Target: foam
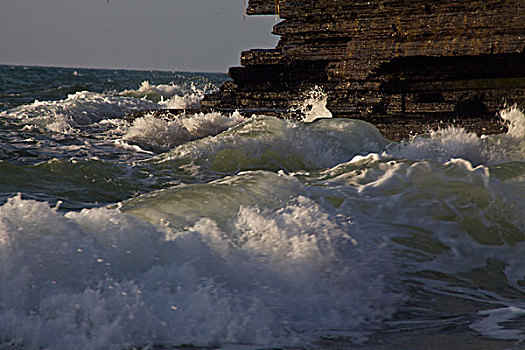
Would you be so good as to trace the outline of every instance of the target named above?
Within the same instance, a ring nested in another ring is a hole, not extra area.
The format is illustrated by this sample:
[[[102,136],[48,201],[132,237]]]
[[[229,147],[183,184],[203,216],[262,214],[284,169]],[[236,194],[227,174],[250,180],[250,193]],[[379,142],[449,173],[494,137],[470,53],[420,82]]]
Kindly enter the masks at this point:
[[[455,158],[462,158],[476,165],[482,164],[487,165],[501,164],[512,161],[525,161],[525,116],[521,110],[514,106],[500,111],[501,122],[508,126],[508,131],[504,134],[479,137],[473,133],[469,133],[465,129],[457,127],[449,127],[432,131],[427,135],[417,136],[407,141],[392,144],[387,147],[384,155],[388,156],[412,159],[429,159],[440,162],[445,162]]]
[[[335,329],[360,333],[390,316],[402,298],[393,291],[389,280],[395,272],[385,259],[384,250],[364,238],[359,244],[369,246],[365,255],[349,237],[346,226],[334,222],[332,215],[307,198],[297,197],[277,211],[254,207],[242,207],[232,219],[230,229],[222,231],[212,219],[203,218],[181,231],[161,226],[157,227],[114,209],[101,208],[63,214],[43,203],[21,199],[18,195],[0,207],[0,332],[5,340],[27,348],[82,349],[128,348],[139,346],[192,344],[202,346],[218,346],[230,343],[281,345],[303,344]]]
[[[158,107],[158,104],[146,100],[95,93],[83,91],[68,95],[67,99],[55,101],[36,101],[31,104],[19,106],[9,110],[0,113],[0,116],[10,118],[21,122],[28,125],[34,125],[55,132],[65,132],[79,125],[88,125],[100,121],[109,117],[121,117],[129,113],[146,109],[154,109]]]
[[[184,109],[195,108],[200,108],[200,102],[210,87],[199,88],[193,84],[186,88],[174,83],[168,84],[152,84],[148,81],[143,81],[138,90],[126,90],[120,93],[120,95],[138,98],[144,98],[158,103],[161,108]]]
[[[149,115],[136,119],[123,138],[126,142],[132,142],[138,144],[141,148],[159,151],[164,151],[189,141],[210,136],[216,135],[238,124],[245,119],[238,113],[234,113],[229,116],[222,115],[218,113],[199,114],[187,115],[184,114],[169,120],[154,117],[153,115]]]
[[[182,96],[184,93],[184,89],[180,85],[174,84],[157,84],[159,85],[152,84],[148,81],[143,81],[138,89],[134,90],[126,90],[120,93],[120,95],[125,96],[137,98],[146,98],[153,101],[158,102],[163,98],[168,99],[174,96]]]
[[[58,133],[64,133],[73,132],[76,127],[95,123],[108,118],[118,118],[127,114],[143,110],[148,110],[172,108],[179,109],[196,108],[200,107],[200,101],[209,87],[198,88],[193,84],[186,88],[175,84],[164,84],[154,85],[145,80],[137,90],[126,90],[118,94],[106,93],[98,93],[83,91],[68,95],[66,99],[54,101],[35,101],[30,104],[23,105],[1,112],[0,117],[4,117],[21,122],[29,126],[36,126],[42,129]]]
[[[328,118],[332,118],[332,114],[327,108],[327,101],[328,97],[326,93],[320,87],[316,86],[311,90],[304,94],[303,101],[296,106],[291,109],[298,112],[303,116],[302,121],[306,123],[312,122],[318,119]]]

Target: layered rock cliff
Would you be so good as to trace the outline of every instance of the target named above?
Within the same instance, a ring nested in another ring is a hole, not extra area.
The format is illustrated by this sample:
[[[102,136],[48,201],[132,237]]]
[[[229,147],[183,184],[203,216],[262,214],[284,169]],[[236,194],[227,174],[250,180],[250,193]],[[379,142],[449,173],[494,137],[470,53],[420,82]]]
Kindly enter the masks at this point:
[[[328,95],[328,107],[335,116],[359,118],[372,122],[388,137],[398,139],[433,128],[450,124],[464,126],[480,133],[498,132],[503,129],[496,116],[498,110],[513,104],[525,107],[525,0],[492,0],[478,1],[444,0],[423,1],[411,0],[318,0],[314,1],[288,0],[249,0],[248,15],[279,15],[282,20],[275,25],[273,33],[280,36],[280,42],[275,49],[256,49],[241,53],[241,67],[233,67],[228,71],[232,81],[225,83],[217,93],[207,96],[202,102],[203,107],[223,111],[241,110],[284,114],[315,86],[320,86]]]

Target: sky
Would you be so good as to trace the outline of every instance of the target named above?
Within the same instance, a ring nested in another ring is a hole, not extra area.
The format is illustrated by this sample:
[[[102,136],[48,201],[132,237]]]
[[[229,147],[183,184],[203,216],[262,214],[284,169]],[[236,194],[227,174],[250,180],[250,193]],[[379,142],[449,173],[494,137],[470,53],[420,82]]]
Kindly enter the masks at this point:
[[[276,19],[271,16],[249,16],[243,21],[243,0],[108,0],[64,0],[0,0],[0,64],[31,65],[71,67],[140,69],[210,72],[226,72],[229,66],[239,65],[241,51],[253,48],[270,48],[276,45],[278,38],[270,33]]]

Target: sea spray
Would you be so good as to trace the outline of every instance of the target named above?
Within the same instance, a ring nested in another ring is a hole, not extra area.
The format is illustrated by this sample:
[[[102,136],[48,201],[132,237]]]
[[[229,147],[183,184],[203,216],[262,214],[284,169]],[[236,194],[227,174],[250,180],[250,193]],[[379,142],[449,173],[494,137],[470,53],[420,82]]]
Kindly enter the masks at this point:
[[[200,102],[206,93],[209,93],[214,90],[214,86],[210,84],[203,87],[198,87],[191,83],[189,87],[183,87],[176,84],[162,84],[156,85],[152,84],[148,81],[143,81],[138,90],[127,90],[120,93],[120,95],[128,97],[143,98],[156,102],[163,108],[183,109],[200,107]]]
[[[483,154],[482,141],[479,137],[472,133],[467,132],[464,128],[452,127],[432,131],[427,135],[414,137],[413,139],[399,143],[393,143],[387,147],[386,154],[397,157],[413,159],[432,159],[439,162],[445,162],[455,158],[461,158],[466,159],[476,164],[480,164],[484,162],[485,158]]]
[[[516,107],[511,107],[500,112],[501,122],[509,127],[505,134],[486,136],[478,136],[467,131],[463,128],[450,126],[446,128],[433,131],[426,135],[418,135],[409,140],[390,144],[386,149],[385,156],[401,157],[411,159],[430,159],[440,162],[445,162],[455,158],[465,159],[475,164],[494,165],[514,161],[522,161],[525,157],[525,142],[523,141],[525,133],[525,115]]]
[[[303,94],[303,99],[299,102],[295,105],[297,106],[292,107],[292,111],[299,113],[302,117],[302,121],[308,123],[312,122],[318,119],[325,118],[332,118],[332,114],[327,108],[327,103],[328,95],[323,91],[321,87],[315,86],[314,88]]]
[[[145,98],[157,102],[161,101],[161,99],[168,99],[174,96],[183,96],[185,92],[181,86],[177,84],[157,84],[159,85],[152,84],[148,81],[143,81],[138,89],[126,90],[120,93],[120,95],[128,97],[141,98]]]
[[[237,112],[227,116],[217,113],[203,113],[190,115],[182,114],[168,120],[156,117],[150,114],[135,120],[123,138],[125,141],[135,143],[145,149],[150,149],[158,151],[164,151],[186,142],[208,136],[214,136],[238,124],[245,119]]]
[[[0,208],[0,223],[2,230],[0,256],[2,267],[0,289],[0,331],[6,339],[12,339],[29,348],[35,347],[104,349],[110,347],[192,344],[206,346],[227,342],[260,344],[301,344],[334,329],[354,330],[364,325],[373,326],[388,318],[403,297],[392,290],[395,271],[391,266],[385,249],[363,237],[358,240],[348,235],[344,220],[339,224],[324,210],[309,198],[297,197],[277,211],[254,207],[241,207],[231,220],[232,227],[223,231],[211,219],[200,219],[192,226],[180,231],[154,226],[118,211],[101,208],[68,213],[64,216],[45,204],[14,197]],[[366,255],[357,246],[368,247]]]

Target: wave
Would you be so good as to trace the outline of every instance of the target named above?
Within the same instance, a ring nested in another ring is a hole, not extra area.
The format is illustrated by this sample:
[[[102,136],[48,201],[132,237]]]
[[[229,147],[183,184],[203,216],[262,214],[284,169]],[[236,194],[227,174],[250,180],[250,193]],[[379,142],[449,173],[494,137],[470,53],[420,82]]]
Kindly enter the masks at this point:
[[[467,160],[476,165],[480,164],[491,165],[515,161],[525,161],[525,116],[521,110],[516,107],[511,107],[500,112],[501,122],[509,127],[505,134],[478,137],[477,135],[467,132],[464,128],[450,127],[430,132],[428,135],[421,135],[409,140],[399,143],[393,143],[387,147],[385,155],[413,159],[430,159],[440,162],[445,162],[455,158],[461,158]]]
[[[183,143],[202,138],[216,135],[242,122],[245,119],[237,112],[227,116],[217,113],[204,113],[189,115],[183,114],[175,118],[167,120],[156,117],[150,114],[135,120],[123,138],[127,142],[131,142],[138,145],[143,149],[159,151],[165,151]]]
[[[522,339],[518,330],[497,324],[519,318],[525,306],[519,297],[525,270],[521,257],[525,252],[524,207],[519,190],[525,172],[501,180],[488,169],[459,159],[443,163],[427,160],[391,160],[371,153],[327,169],[305,181],[301,177],[262,171],[244,172],[204,184],[185,185],[157,191],[124,201],[117,206],[62,213],[44,203],[13,197],[0,208],[0,332],[7,339],[48,348],[97,348],[192,344],[202,346],[248,343],[260,346],[302,346],[323,336],[348,336],[358,340],[396,315],[395,310],[412,311],[402,304],[409,298],[419,314],[422,305],[434,310],[432,295],[486,303],[486,309],[470,327],[487,335],[507,339]],[[445,316],[457,313],[453,302],[438,306]],[[415,296],[399,284],[418,286]]]
[[[88,125],[109,118],[121,117],[129,113],[135,112],[140,110],[157,108],[158,104],[142,99],[137,99],[83,91],[68,96],[66,100],[50,101],[36,101],[27,105],[22,105],[0,113],[1,117],[8,118],[22,123],[28,125],[32,125],[56,132],[65,132],[79,125]]]
[[[270,117],[260,116],[245,120],[244,122],[214,137],[205,138],[183,144],[156,159],[159,164],[192,164],[197,167],[203,172],[220,173],[235,173],[239,171],[260,169],[276,171],[277,170],[292,171],[321,169],[350,159],[357,154],[367,154],[371,152],[380,152],[387,143],[376,128],[370,124],[362,121],[345,119],[323,119],[310,123],[304,123]]]
[[[101,161],[96,159],[84,160],[71,159],[61,160],[55,159],[34,164],[22,164],[16,165],[9,162],[0,162],[0,198],[2,202],[22,191],[25,198],[35,199],[52,203],[61,203],[60,207],[64,209],[79,210],[83,208],[101,206],[117,202],[126,199],[143,192],[150,190],[151,180],[139,169],[122,164]]]
[[[210,92],[211,86],[200,87],[200,88],[192,84],[188,88],[177,84],[162,84],[156,85],[152,84],[148,81],[143,81],[138,90],[126,90],[120,93],[119,95],[137,98],[144,98],[158,103],[163,108],[184,109],[200,107],[200,102],[206,93]]]
[[[524,291],[525,218],[525,115],[515,107],[501,111],[502,122],[510,126],[506,134],[479,137],[454,126],[398,143],[389,143],[373,125],[358,120],[331,118],[322,91],[311,92],[300,106],[307,116],[302,122],[263,116],[243,118],[238,114],[184,114],[167,120],[146,115],[129,126],[121,116],[132,111],[169,106],[196,106],[200,91],[182,84],[143,84],[135,90],[103,93],[79,92],[59,101],[33,102],[0,113],[6,123],[0,137],[6,146],[0,150],[1,195],[6,201],[0,208],[0,347],[71,349],[94,349],[192,345],[210,347],[245,344],[250,347],[316,347],[321,337],[362,341],[371,331],[377,340],[386,333],[427,335],[427,329],[450,329],[458,325],[492,338],[523,340]]]
[[[181,230],[152,225],[114,209],[99,208],[61,214],[44,203],[21,199],[18,195],[0,207],[0,300],[0,332],[5,340],[20,346],[60,349],[82,348],[100,349],[158,345],[169,346],[188,344],[207,346],[235,343],[266,345],[277,344],[301,344],[338,330],[354,336],[362,336],[366,328],[377,325],[392,314],[403,297],[394,290],[390,280],[395,274],[385,250],[372,242],[358,242],[347,234],[343,223],[334,222],[331,214],[309,199],[300,196],[285,203],[282,209],[270,210],[255,206],[241,207],[231,219],[231,226],[223,231],[212,219],[204,218]],[[359,247],[370,246],[366,255]]]
[[[192,84],[188,89],[174,84],[168,85],[164,84],[153,85],[145,80],[138,90],[127,90],[117,94],[82,91],[70,94],[65,99],[53,101],[40,101],[36,100],[32,103],[22,105],[0,112],[0,116],[30,126],[34,126],[49,131],[61,133],[69,132],[76,127],[95,123],[108,118],[120,118],[127,114],[139,111],[172,108],[180,109],[193,108],[198,108],[207,88],[198,88]]]
[[[374,236],[379,233],[384,237],[390,237],[391,249],[399,252],[397,263],[403,264],[408,284],[413,284],[421,292],[412,298],[417,305],[425,305],[435,296],[485,303],[484,310],[505,309],[498,316],[490,318],[491,312],[481,313],[482,318],[489,317],[486,322],[470,324],[473,329],[487,331],[486,335],[507,334],[509,339],[524,340],[517,326],[497,326],[497,322],[520,318],[520,313],[511,311],[523,309],[523,278],[525,274],[525,265],[520,257],[525,253],[525,206],[522,201],[524,172],[523,163],[513,163],[506,165],[514,171],[505,170],[503,178],[499,173],[499,167],[495,171],[483,165],[475,166],[463,159],[456,159],[442,163],[431,160],[394,160],[376,155],[360,156],[345,164],[341,164],[324,172],[323,186],[312,190],[316,196],[335,206],[339,211],[351,216],[356,229]],[[429,309],[442,308],[444,316],[457,314],[457,301],[429,305]],[[477,314],[478,310],[473,306],[471,312]]]

